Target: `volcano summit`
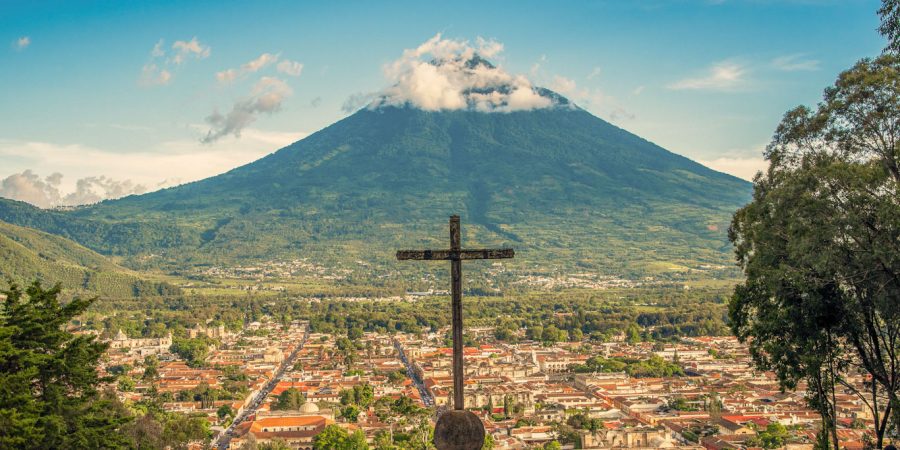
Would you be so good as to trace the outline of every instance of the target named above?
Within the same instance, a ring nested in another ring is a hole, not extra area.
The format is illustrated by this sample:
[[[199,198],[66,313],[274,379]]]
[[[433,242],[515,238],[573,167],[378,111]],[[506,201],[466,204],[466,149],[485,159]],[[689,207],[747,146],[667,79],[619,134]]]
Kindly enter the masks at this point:
[[[16,202],[0,202],[0,219],[61,234],[100,252],[121,254],[131,266],[141,266],[151,254],[159,267],[178,268],[285,258],[311,257],[330,265],[351,264],[358,260],[393,266],[391,249],[434,243],[416,237],[438,236],[440,219],[453,214],[463,214],[468,242],[486,245],[514,244],[522,256],[516,262],[522,269],[543,262],[570,272],[590,270],[633,278],[730,265],[730,248],[724,232],[733,212],[750,198],[750,184],[670,152],[593,115],[553,91],[533,86],[525,77],[509,75],[482,57],[498,50],[484,42],[478,50],[437,39],[407,53],[385,71],[393,73],[394,85],[371,96],[369,104],[342,120],[261,159],[218,176],[156,192],[109,201],[68,212],[45,212]]]

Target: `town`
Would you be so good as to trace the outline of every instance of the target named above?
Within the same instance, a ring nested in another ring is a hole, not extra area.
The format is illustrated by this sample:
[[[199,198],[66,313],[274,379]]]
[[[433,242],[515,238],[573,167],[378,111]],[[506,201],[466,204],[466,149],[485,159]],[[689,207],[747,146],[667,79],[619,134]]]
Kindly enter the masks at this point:
[[[121,332],[109,339],[108,358],[100,370],[116,379],[110,385],[125,403],[157,398],[166,411],[204,419],[209,425],[211,440],[195,442],[196,448],[240,449],[278,442],[291,449],[313,449],[315,437],[323,433],[357,440],[362,448],[429,448],[435,419],[452,401],[451,352],[445,328],[432,332],[386,334],[353,330],[338,334],[314,333],[303,319],[281,324],[267,316],[233,333],[220,326],[195,325],[184,339],[130,337]],[[467,328],[465,404],[481,418],[489,435],[487,444],[496,449],[561,448],[611,449],[626,448],[736,449],[747,448],[813,449],[821,417],[807,406],[803,385],[793,392],[781,392],[773,373],[755,371],[747,348],[731,336],[684,337],[673,343],[637,342],[622,333],[603,343],[586,340],[548,343],[525,339],[535,333],[520,329],[514,343],[496,339],[494,327]],[[856,396],[840,391],[837,401],[843,448],[864,448],[873,417]],[[848,381],[862,387],[864,378],[849,376]]]

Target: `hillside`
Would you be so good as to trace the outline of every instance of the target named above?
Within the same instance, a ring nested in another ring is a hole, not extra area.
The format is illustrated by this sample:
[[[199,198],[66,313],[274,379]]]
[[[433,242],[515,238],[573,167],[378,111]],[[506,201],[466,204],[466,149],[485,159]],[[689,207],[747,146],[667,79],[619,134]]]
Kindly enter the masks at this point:
[[[36,230],[0,222],[0,286],[6,288],[9,280],[24,286],[37,278],[46,284],[61,283],[65,293],[96,294],[107,297],[129,297],[141,295],[154,295],[177,292],[177,288],[158,282],[148,280],[136,273],[113,263],[103,256],[67,239]]]
[[[252,163],[216,177],[139,196],[133,196],[67,212],[46,212],[14,202],[0,202],[0,218],[67,236],[100,252],[126,256],[131,267],[158,267],[175,270],[250,263],[261,260],[310,258],[328,265],[361,269],[357,261],[377,264],[382,275],[394,272],[393,250],[424,245],[444,246],[446,217],[457,212],[463,216],[464,240],[471,245],[511,245],[517,248],[517,259],[509,264],[522,270],[538,266],[567,272],[588,271],[638,278],[646,275],[683,276],[689,269],[718,278],[731,270],[731,251],[725,233],[732,212],[749,200],[751,184],[700,165],[597,118],[550,91],[542,91],[558,100],[558,107],[506,113],[485,113],[468,110],[430,112],[408,107],[386,106],[364,109],[304,139]],[[408,266],[404,275],[420,271]]]

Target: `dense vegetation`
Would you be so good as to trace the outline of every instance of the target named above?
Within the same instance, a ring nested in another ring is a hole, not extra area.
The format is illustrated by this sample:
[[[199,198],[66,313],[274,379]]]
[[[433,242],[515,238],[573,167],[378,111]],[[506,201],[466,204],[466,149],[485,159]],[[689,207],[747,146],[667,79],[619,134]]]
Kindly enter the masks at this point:
[[[680,336],[719,335],[728,333],[723,321],[725,312],[723,291],[689,292],[619,291],[606,292],[578,291],[550,294],[526,294],[520,297],[468,297],[464,299],[465,317],[469,326],[496,326],[499,330],[494,334],[498,339],[514,342],[520,338],[518,331],[528,329],[526,337],[548,342],[579,340],[581,336],[602,341],[609,340],[613,335],[636,329],[638,334],[637,340],[665,340]],[[367,331],[402,331],[416,333],[424,330],[436,330],[448,323],[449,316],[448,299],[435,299],[409,303],[362,302],[329,302],[309,305],[312,329],[323,332],[335,332],[357,328]]]
[[[62,237],[0,221],[0,289],[10,281],[21,284],[37,279],[51,285],[60,282],[67,294],[78,293],[91,293],[117,297],[127,297],[147,295],[167,295],[180,293],[179,289],[166,283],[150,280],[136,272],[120,267],[103,256]]]
[[[868,409],[874,420],[875,447],[881,449],[885,437],[900,430],[900,223],[900,83],[900,55],[888,54],[872,59],[864,59],[840,75],[834,85],[825,90],[823,102],[813,109],[801,106],[786,113],[766,154],[771,166],[756,180],[753,202],[736,213],[730,233],[747,280],[737,286],[728,308],[732,330],[740,339],[748,341],[757,366],[775,372],[783,388],[795,388],[801,380],[807,382],[809,403],[823,416],[819,447],[839,449],[837,389],[851,391]],[[889,47],[896,50],[898,2],[888,1],[882,11],[892,41]],[[846,372],[858,372],[872,380],[862,393],[844,378]],[[779,445],[783,430],[768,430],[763,445]]]
[[[466,296],[463,302],[467,326],[493,326],[496,339],[508,342],[529,338],[547,342],[579,340],[583,337],[605,342],[620,333],[633,342],[641,341],[672,340],[680,336],[723,335],[729,332],[725,324],[727,288],[688,289],[571,290],[548,293],[526,293],[484,297]],[[266,315],[285,323],[297,319],[309,319],[313,331],[357,336],[364,331],[419,333],[438,329],[449,323],[449,300],[445,297],[428,297],[412,302],[392,302],[372,300],[298,300],[290,296],[209,296],[145,298],[139,300],[112,299],[96,304],[82,320],[86,326],[111,335],[120,329],[130,336],[160,337],[172,331],[178,343],[188,343],[186,330],[206,321],[212,326],[223,324],[228,329],[238,331],[246,323],[259,320]],[[185,345],[187,350],[202,352],[202,345]]]
[[[277,400],[271,407],[274,410],[298,410],[306,401],[304,395],[298,390],[294,388],[289,388],[278,395]]]
[[[683,376],[685,371],[676,363],[667,361],[655,355],[646,360],[620,358],[604,358],[601,356],[595,356],[589,359],[585,364],[574,367],[575,372],[599,372],[603,373],[618,372],[625,372],[629,375],[636,378],[649,377],[664,377]]]
[[[210,436],[206,419],[164,412],[158,400],[137,404],[130,408],[118,401],[113,393],[99,391],[100,382],[107,381],[99,377],[96,368],[107,347],[89,335],[74,335],[66,330],[66,325],[89,308],[94,300],[76,299],[64,304],[59,301],[59,287],[44,289],[38,282],[23,290],[15,285],[3,293],[8,297],[0,304],[0,427],[0,448],[32,449],[107,448],[139,448],[146,449],[185,448],[189,442],[203,442]]]

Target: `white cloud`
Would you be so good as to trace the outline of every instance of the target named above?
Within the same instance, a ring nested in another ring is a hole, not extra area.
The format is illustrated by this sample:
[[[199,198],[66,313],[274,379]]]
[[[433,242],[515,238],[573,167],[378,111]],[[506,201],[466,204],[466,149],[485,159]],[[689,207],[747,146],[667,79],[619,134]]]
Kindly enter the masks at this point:
[[[231,111],[224,115],[215,110],[205,121],[212,127],[201,141],[205,143],[212,143],[225,136],[230,135],[240,138],[242,130],[256,120],[257,116],[262,113],[270,114],[279,110],[284,100],[293,94],[293,90],[283,81],[277,78],[263,77],[256,84],[248,97],[237,102],[233,106]]]
[[[716,90],[721,91],[734,89],[742,84],[747,71],[744,66],[733,62],[720,62],[711,67],[706,75],[700,77],[683,79],[670,84],[668,89],[679,90]]]
[[[0,181],[0,197],[23,201],[42,207],[54,206],[59,200],[58,186],[60,177],[56,173],[44,179],[35,174],[30,170],[23,171],[25,172],[13,174]]]
[[[306,133],[266,131],[252,128],[244,128],[241,139],[224,137],[214,146],[204,145],[195,137],[163,142],[150,148],[123,152],[121,148],[109,150],[74,144],[64,145],[45,142],[6,140],[0,139],[0,159],[5,163],[0,170],[0,196],[24,201],[44,207],[93,201],[163,188],[216,175],[253,161],[273,151],[305,137]],[[38,176],[35,171],[52,174],[46,177]],[[103,174],[116,174],[114,179]],[[203,126],[193,127],[198,132]]]
[[[788,72],[799,71],[816,71],[820,69],[820,61],[812,59],[805,58],[805,54],[792,54],[778,57],[772,60],[772,66],[779,70]]]
[[[240,68],[246,72],[251,73],[256,72],[268,65],[273,63],[279,59],[279,55],[275,55],[268,53],[263,53],[257,58],[245,64]]]
[[[476,38],[476,47],[479,55],[485,58],[493,58],[499,55],[504,49],[504,45],[498,41],[492,40],[487,40],[480,36]]]
[[[269,65],[278,61],[280,56],[276,54],[264,53],[258,57],[244,64],[238,69],[228,69],[217,73],[216,77],[219,82],[223,84],[227,84],[232,82],[238,78],[251,73],[255,73]],[[302,65],[299,66],[302,70]]]
[[[151,57],[156,58],[162,57],[165,56],[165,50],[163,49],[164,41],[163,39],[160,39],[154,46],[151,52]]]
[[[189,41],[177,41],[173,43],[172,48],[175,54],[172,58],[172,62],[177,65],[181,64],[190,58],[203,59],[207,58],[211,53],[211,48],[207,45],[201,44],[195,36]]]
[[[64,194],[60,189],[63,178],[62,173],[56,172],[42,179],[31,170],[26,170],[20,173],[14,173],[0,181],[0,197],[23,201],[44,208],[59,206],[71,206],[96,203],[105,199],[122,197],[127,195],[143,193],[147,191],[146,187],[128,180],[121,181],[102,176],[94,176],[78,179],[75,184],[75,190]]]
[[[621,107],[614,107],[608,114],[607,116],[611,122],[620,122],[628,120],[633,120],[637,117],[635,114]]]
[[[145,86],[166,85],[171,81],[172,75],[167,69],[162,69],[154,63],[148,63],[143,67],[138,81],[141,86]]]
[[[301,75],[304,65],[299,62],[287,60],[282,60],[276,67],[277,71],[290,76],[297,77]]]
[[[163,39],[158,40],[151,50],[149,59],[142,68],[138,80],[138,85],[146,87],[166,85],[171,82],[175,68],[186,62],[189,58],[203,59],[210,55],[211,47],[201,44],[195,36],[191,41],[177,41],[171,46],[174,54],[171,58],[166,59],[165,43]]]
[[[641,95],[645,89],[645,86],[641,85],[632,90],[632,94],[636,96]]]
[[[594,113],[601,117],[605,117],[611,121],[616,122],[635,119],[635,115],[619,104],[619,102],[612,96],[608,95],[599,89],[580,88],[574,80],[556,74],[550,84],[550,89],[564,95],[581,106],[585,106]]]
[[[416,48],[405,50],[400,58],[384,67],[385,76],[393,85],[373,95],[375,99],[369,107],[388,105],[400,106],[408,105],[428,111],[466,109],[484,112],[503,112],[541,108],[553,106],[551,98],[539,95],[528,79],[521,75],[513,75],[482,60],[476,60],[474,56],[485,57],[496,57],[504,49],[501,43],[478,38],[474,47],[466,41],[444,39],[438,34]]]
[[[599,67],[594,67],[591,72],[587,77],[587,79],[592,79],[602,74],[602,68],[598,66]]]
[[[768,162],[761,156],[757,157],[722,157],[710,160],[703,160],[697,161],[702,164],[715,170],[733,175],[751,182],[758,171],[765,171],[768,167]]]
[[[238,72],[234,69],[227,69],[216,74],[216,77],[219,82],[223,84],[228,84],[232,82],[237,78]]]
[[[13,43],[13,47],[17,50],[21,51],[27,48],[31,43],[31,38],[28,36],[23,36],[16,39]]]
[[[342,105],[341,109],[346,113],[351,113],[365,106],[371,102],[376,98],[376,94],[372,93],[354,93],[349,96]]]
[[[542,54],[537,62],[532,65],[528,73],[533,77],[537,76],[540,72],[542,67],[547,61],[547,56],[544,54]]]
[[[574,80],[558,75],[554,77],[553,81],[550,85],[551,89],[561,94],[573,97],[580,96],[586,96],[588,91],[579,91],[576,83]]]

